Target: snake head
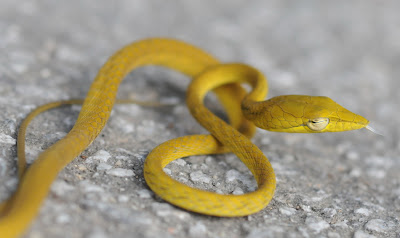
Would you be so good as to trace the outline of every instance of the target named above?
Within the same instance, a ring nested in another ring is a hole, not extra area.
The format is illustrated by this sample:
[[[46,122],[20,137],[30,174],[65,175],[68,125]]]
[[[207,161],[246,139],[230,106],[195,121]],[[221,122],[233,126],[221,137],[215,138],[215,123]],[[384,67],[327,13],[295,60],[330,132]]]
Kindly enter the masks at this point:
[[[328,97],[320,96],[288,95],[284,95],[282,96],[274,97],[264,102],[263,111],[255,118],[252,119],[258,127],[271,131],[284,132],[310,133],[335,132],[353,130],[364,128],[368,125],[369,121],[363,117],[348,110],[338,104]]]

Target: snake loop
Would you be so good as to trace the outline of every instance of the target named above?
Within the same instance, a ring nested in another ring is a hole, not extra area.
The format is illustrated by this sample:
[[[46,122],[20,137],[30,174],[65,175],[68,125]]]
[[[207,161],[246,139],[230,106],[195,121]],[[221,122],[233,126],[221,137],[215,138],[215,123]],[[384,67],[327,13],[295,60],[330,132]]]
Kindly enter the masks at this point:
[[[0,205],[0,238],[16,237],[22,234],[37,214],[42,203],[49,191],[51,184],[61,170],[91,144],[106,124],[116,99],[116,94],[121,81],[131,71],[144,65],[157,65],[176,70],[194,79],[189,86],[187,94],[187,104],[192,114],[200,124],[210,131],[211,135],[194,135],[176,138],[163,143],[154,149],[145,160],[144,175],[147,183],[154,192],[167,201],[188,210],[215,216],[244,216],[258,211],[264,208],[272,198],[276,182],[272,167],[260,149],[249,140],[255,132],[255,125],[266,130],[285,132],[312,133],[352,130],[366,127],[369,122],[364,118],[345,109],[327,97],[316,97],[297,95],[280,96],[264,101],[267,91],[267,84],[263,75],[254,68],[241,64],[223,64],[204,51],[189,44],[171,39],[155,38],[135,42],[120,49],[103,65],[91,86],[83,104],[82,109],[74,126],[68,134],[38,156],[35,162],[27,169],[23,150],[25,132],[29,121],[39,113],[59,105],[72,103],[78,101],[58,102],[45,105],[32,112],[21,125],[18,138],[19,173],[20,183],[14,195]],[[222,195],[191,188],[174,180],[163,172],[163,168],[174,159],[195,155],[224,153],[234,152],[254,175],[259,187],[256,191],[241,195]],[[229,119],[229,124],[212,114],[203,104],[204,95],[213,90],[225,109]],[[248,95],[239,83],[249,83],[253,89]]]

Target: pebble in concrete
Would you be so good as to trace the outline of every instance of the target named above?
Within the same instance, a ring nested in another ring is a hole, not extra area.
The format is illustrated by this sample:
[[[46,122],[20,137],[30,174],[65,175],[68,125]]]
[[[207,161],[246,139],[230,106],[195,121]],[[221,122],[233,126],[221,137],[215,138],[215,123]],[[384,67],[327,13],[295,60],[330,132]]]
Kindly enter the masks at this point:
[[[365,225],[366,230],[379,233],[383,233],[389,230],[388,224],[383,220],[379,219],[371,219],[373,220],[369,220]]]
[[[135,175],[133,171],[134,170],[119,168],[113,168],[115,169],[111,169],[107,171],[106,170],[106,174],[119,177],[128,177],[133,176]]]
[[[92,163],[96,161],[106,163],[111,156],[110,153],[104,150],[99,150],[94,154],[86,159],[85,162],[88,163]]]
[[[15,139],[8,135],[4,134],[0,134],[0,143],[9,144],[15,145],[16,143],[16,139]]]
[[[211,182],[211,178],[207,175],[203,173],[203,172],[199,170],[200,171],[197,171],[190,173],[190,180],[194,182],[204,183],[209,184]]]
[[[320,218],[319,217],[311,216],[307,216],[307,217],[305,221],[306,225],[313,231],[316,233],[319,233],[324,230],[330,227],[328,223]]]

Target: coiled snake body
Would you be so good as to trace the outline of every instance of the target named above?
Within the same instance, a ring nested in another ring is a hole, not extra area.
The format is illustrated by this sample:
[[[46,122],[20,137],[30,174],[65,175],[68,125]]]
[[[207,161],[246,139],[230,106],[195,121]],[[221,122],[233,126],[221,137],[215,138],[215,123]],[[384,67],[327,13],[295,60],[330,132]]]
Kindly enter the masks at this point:
[[[328,98],[296,95],[280,96],[264,101],[267,91],[267,82],[262,74],[252,67],[242,64],[222,64],[204,51],[186,43],[171,39],[154,38],[144,40],[130,44],[118,51],[104,64],[91,86],[78,118],[72,130],[62,139],[43,152],[29,168],[25,170],[25,158],[19,160],[20,185],[14,195],[0,205],[0,237],[16,237],[23,232],[36,215],[42,202],[47,194],[51,184],[61,170],[91,144],[106,124],[116,99],[116,95],[120,82],[133,69],[146,65],[157,65],[173,69],[194,78],[187,91],[187,103],[190,111],[197,121],[209,131],[212,135],[191,135],[170,140],[156,147],[147,157],[144,166],[144,176],[149,187],[162,198],[175,205],[191,211],[209,215],[230,217],[243,216],[257,212],[267,206],[273,195],[276,182],[274,172],[268,160],[259,148],[250,141],[256,126],[271,131],[308,133],[341,131],[359,129],[368,126],[368,120],[347,110]],[[163,168],[170,162],[178,158],[195,155],[224,153],[234,152],[254,175],[259,188],[253,192],[241,195],[222,195],[189,187],[174,180],[163,172]],[[229,119],[229,124],[214,115],[203,104],[203,97],[210,91],[214,91],[224,107]],[[248,95],[239,83],[247,83],[253,88]],[[38,109],[34,114],[62,104],[57,103]],[[25,134],[27,123],[21,126],[20,133]],[[22,151],[23,142],[19,141],[18,153]]]

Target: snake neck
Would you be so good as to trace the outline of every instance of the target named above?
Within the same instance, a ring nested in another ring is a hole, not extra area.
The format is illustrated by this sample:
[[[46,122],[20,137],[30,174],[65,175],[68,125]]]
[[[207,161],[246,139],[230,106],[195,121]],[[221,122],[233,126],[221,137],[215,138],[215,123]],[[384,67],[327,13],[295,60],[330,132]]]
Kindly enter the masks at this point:
[[[241,106],[242,112],[245,118],[250,121],[254,123],[257,127],[265,129],[266,127],[266,123],[269,112],[274,103],[271,100],[259,101],[252,100],[251,97],[246,97],[242,102]]]

